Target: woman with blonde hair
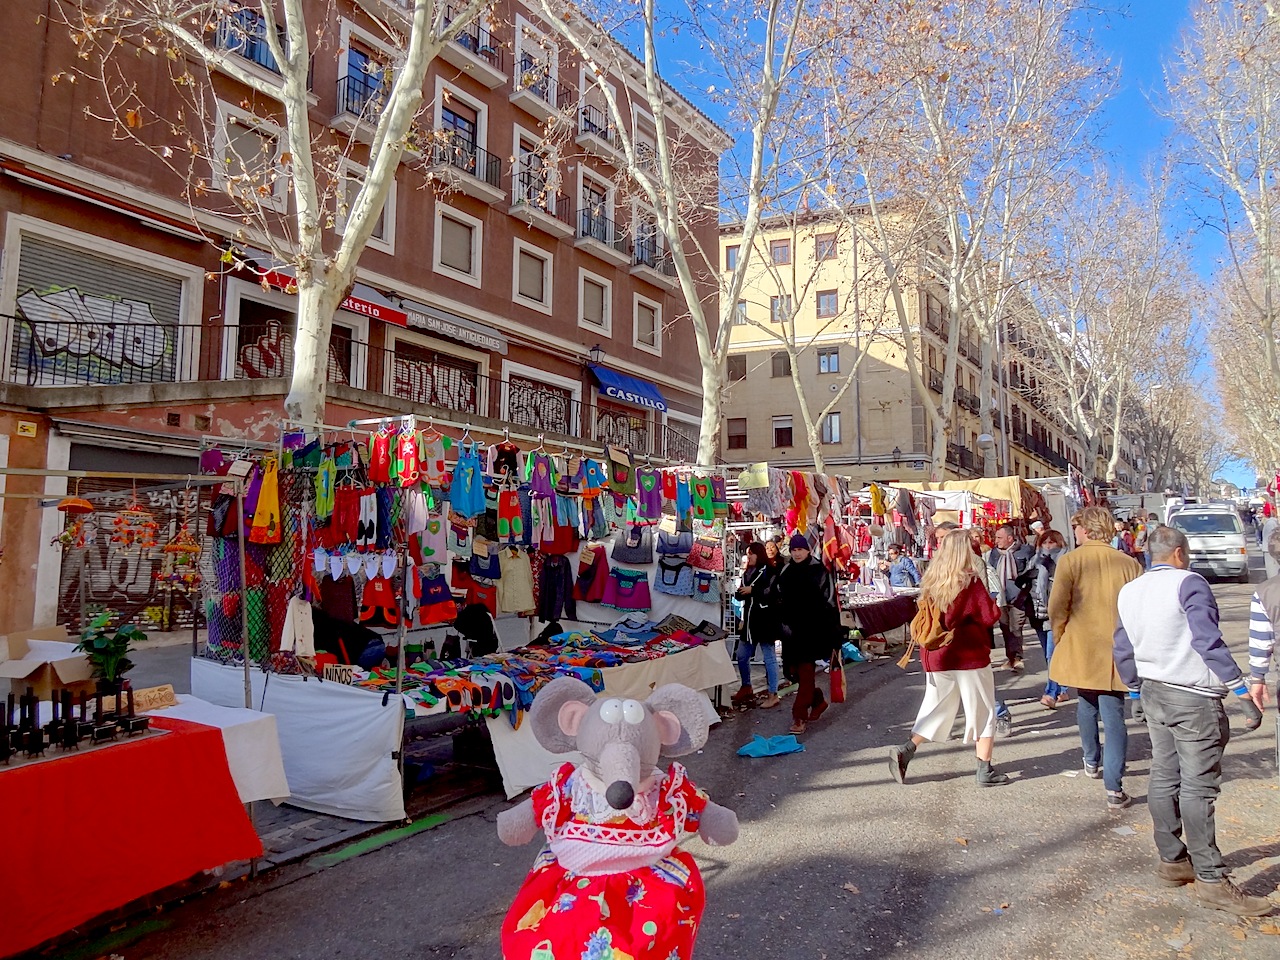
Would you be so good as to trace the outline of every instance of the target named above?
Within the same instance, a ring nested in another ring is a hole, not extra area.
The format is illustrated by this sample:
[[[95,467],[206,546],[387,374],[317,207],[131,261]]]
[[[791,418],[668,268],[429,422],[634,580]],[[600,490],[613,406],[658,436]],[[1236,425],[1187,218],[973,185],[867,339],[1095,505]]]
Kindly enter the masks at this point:
[[[999,609],[987,587],[983,562],[968,536],[946,536],[921,580],[920,605],[931,605],[943,642],[931,649],[920,646],[921,661],[926,680],[926,691],[908,742],[890,749],[890,770],[895,780],[902,784],[920,742],[948,740],[961,705],[965,715],[965,741],[976,740],[977,784],[982,787],[1008,784],[1010,778],[991,767],[996,704],[994,680],[990,662],[992,628],[999,618]]]

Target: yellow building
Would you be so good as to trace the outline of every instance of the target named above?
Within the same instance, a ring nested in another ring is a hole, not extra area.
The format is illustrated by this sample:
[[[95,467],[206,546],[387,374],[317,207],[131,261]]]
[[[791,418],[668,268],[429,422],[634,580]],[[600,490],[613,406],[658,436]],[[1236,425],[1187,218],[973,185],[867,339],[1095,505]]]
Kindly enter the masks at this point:
[[[869,479],[926,480],[934,442],[926,409],[911,385],[898,310],[887,289],[883,267],[854,238],[847,226],[820,217],[804,217],[766,224],[759,233],[730,335],[722,452],[728,462],[768,461],[777,466],[811,466],[816,462],[806,435],[806,424],[791,367],[795,363],[825,469]],[[1075,443],[1035,404],[1036,385],[1012,363],[1006,365],[1004,392],[993,397],[998,416],[994,442],[999,472],[1031,477],[1060,475],[1081,457]],[[959,331],[954,413],[946,453],[947,472],[956,477],[982,476],[979,417],[980,343],[973,329]],[[903,287],[903,307],[913,331],[917,364],[935,403],[940,403],[950,319],[943,290],[914,282]],[[720,264],[728,275],[742,254],[740,227],[727,224],[721,231]]]

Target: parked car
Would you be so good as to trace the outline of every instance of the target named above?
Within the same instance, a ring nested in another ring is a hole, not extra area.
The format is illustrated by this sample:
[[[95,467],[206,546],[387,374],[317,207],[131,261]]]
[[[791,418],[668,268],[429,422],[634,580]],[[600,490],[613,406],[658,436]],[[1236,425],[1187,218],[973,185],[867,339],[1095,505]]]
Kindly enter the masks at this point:
[[[1240,584],[1249,582],[1247,537],[1238,513],[1233,506],[1216,504],[1187,504],[1171,514],[1169,524],[1185,533],[1189,543],[1191,568],[1199,573],[1221,577],[1234,577]]]

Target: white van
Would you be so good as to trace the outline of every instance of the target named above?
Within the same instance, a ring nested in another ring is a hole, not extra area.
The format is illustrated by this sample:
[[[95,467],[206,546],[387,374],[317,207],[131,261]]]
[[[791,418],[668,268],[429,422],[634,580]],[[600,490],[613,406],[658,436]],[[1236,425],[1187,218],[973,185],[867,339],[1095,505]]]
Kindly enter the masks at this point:
[[[1248,556],[1248,545],[1243,525],[1237,512],[1232,506],[1223,504],[1187,504],[1173,511],[1169,519],[1169,525],[1183,532],[1188,537],[1191,568],[1199,573],[1221,577],[1233,577],[1240,583],[1249,583]]]

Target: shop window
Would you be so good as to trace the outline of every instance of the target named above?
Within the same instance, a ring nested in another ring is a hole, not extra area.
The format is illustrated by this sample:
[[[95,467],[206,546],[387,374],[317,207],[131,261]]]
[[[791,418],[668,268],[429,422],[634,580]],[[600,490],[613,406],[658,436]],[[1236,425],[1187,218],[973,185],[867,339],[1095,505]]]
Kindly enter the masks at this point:
[[[725,269],[731,271],[737,268],[740,249],[740,245],[733,245],[725,247]]]
[[[747,418],[728,418],[727,423],[727,449],[745,449],[747,445]]]
[[[791,295],[779,295],[770,298],[770,320],[774,323],[781,323],[790,319],[792,314],[792,299]]]
[[[822,348],[817,351],[818,361],[818,373],[823,374],[838,373],[840,369],[840,362],[839,347],[835,348]]]
[[[819,234],[815,239],[815,260],[820,261],[836,260],[838,246],[837,241],[837,237],[835,233]]]
[[[745,354],[734,354],[727,357],[727,374],[729,382],[740,382],[746,380],[747,376],[747,359]]]
[[[839,309],[838,290],[825,290],[817,292],[816,299],[816,317],[821,318],[831,318],[837,316]]]
[[[788,448],[793,446],[793,421],[791,416],[776,416],[772,418],[773,448]]]
[[[841,415],[839,411],[829,413],[823,420],[821,431],[821,443],[826,444],[838,444],[842,443],[841,434]]]
[[[770,242],[770,255],[773,263],[779,265],[791,264],[791,242],[788,238],[787,239],[774,240]]]
[[[789,355],[785,352],[781,351],[771,353],[771,377],[776,378],[787,377],[791,376],[791,363]]]
[[[392,395],[416,404],[429,405],[464,413],[478,413],[479,364],[473,362],[437,353],[430,349],[400,340],[395,343],[392,376]]]

